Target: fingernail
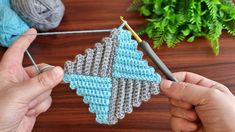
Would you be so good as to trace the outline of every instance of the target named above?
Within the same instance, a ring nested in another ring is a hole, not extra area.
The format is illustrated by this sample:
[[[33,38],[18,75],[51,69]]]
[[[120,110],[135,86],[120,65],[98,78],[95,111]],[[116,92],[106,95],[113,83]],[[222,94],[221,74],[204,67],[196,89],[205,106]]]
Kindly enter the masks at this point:
[[[38,32],[34,29],[32,28],[30,29],[24,33],[26,36],[27,37],[32,37],[34,35],[26,35],[29,34],[36,34]]]
[[[58,66],[56,68],[55,66],[52,70],[53,74],[54,72],[55,78],[61,78],[62,77],[64,72],[62,68]]]
[[[171,86],[173,82],[168,80],[163,80],[161,83],[161,89],[169,89]]]
[[[27,31],[33,33],[37,33],[37,30],[33,28],[31,28]]]

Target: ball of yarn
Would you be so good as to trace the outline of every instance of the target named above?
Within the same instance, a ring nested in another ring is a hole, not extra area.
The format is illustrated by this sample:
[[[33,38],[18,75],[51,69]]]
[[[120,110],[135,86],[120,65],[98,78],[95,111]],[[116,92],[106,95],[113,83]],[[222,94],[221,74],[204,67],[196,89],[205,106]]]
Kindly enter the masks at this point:
[[[25,32],[29,29],[28,25],[8,6],[6,5],[1,5],[1,2],[0,4],[0,46],[9,47],[17,38],[18,40],[19,35],[23,34]]]
[[[64,15],[64,12],[65,8],[61,0],[11,0],[11,5],[13,10],[14,9],[21,18],[30,26],[40,31],[47,31],[54,28],[58,27]]]

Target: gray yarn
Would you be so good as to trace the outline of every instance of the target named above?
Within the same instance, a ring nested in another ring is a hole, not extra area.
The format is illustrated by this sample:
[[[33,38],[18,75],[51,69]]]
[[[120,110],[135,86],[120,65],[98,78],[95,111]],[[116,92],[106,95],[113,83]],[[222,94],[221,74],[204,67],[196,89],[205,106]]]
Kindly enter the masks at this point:
[[[118,80],[120,79],[113,78],[112,81],[113,86],[112,90],[112,94],[111,99],[109,110],[109,120],[110,124],[116,124],[118,122],[118,118],[116,116],[116,104],[118,89],[119,88],[118,85],[119,81]]]
[[[112,40],[111,38],[104,38],[103,41],[105,48],[104,55],[103,53],[101,68],[100,73],[102,77],[104,77],[108,75],[108,67],[109,63],[112,50],[112,45],[113,47]]]
[[[150,91],[150,85],[147,81],[143,81],[141,92],[141,100],[147,102],[150,98],[151,94]]]
[[[30,26],[40,31],[48,31],[48,30],[56,28],[60,23],[64,15],[65,8],[61,0],[11,0],[11,5],[12,7],[23,20]]]
[[[116,117],[119,119],[123,119],[125,115],[124,108],[125,91],[126,80],[124,78],[120,78],[122,79],[119,79],[118,92],[116,102]]]
[[[152,89],[152,94],[158,94],[159,92],[159,84],[157,83],[153,83],[149,81],[139,81],[141,80],[136,81],[128,79],[118,78],[120,79],[113,78],[113,82],[112,95],[110,100],[109,119],[109,123],[112,124],[116,124],[117,120],[118,119],[122,119],[125,117],[125,113],[130,113],[133,111],[133,107],[138,107],[141,105],[142,101],[147,101],[150,99],[151,95],[151,91]]]
[[[159,89],[160,84],[153,82],[151,82],[150,91],[150,93],[154,95],[158,95],[160,92],[160,87]]]
[[[92,49],[87,49],[86,52],[86,59],[85,60],[86,64],[85,62],[84,73],[86,75],[90,75],[92,63],[93,62],[94,50]]]
[[[108,76],[111,76],[112,72],[112,68],[115,54],[115,50],[117,45],[116,44],[118,43],[117,36],[113,34],[115,34],[115,32],[118,32],[117,29],[113,29],[115,30],[112,30],[110,37],[110,39],[111,37],[113,42],[112,51],[110,57],[110,62],[108,68]]]
[[[133,85],[133,80],[128,79],[127,82],[126,88],[125,91],[125,96],[124,107],[124,111],[127,113],[132,113],[133,109],[132,104],[132,99]]]
[[[95,52],[94,62],[92,68],[92,75],[97,76],[99,71],[101,61],[102,57],[103,49],[103,45],[100,43],[98,43],[94,46],[96,47]]]
[[[73,74],[74,72],[74,68],[75,70],[74,64],[75,62],[70,61],[66,61],[65,64],[64,69],[65,73],[69,74]]]
[[[75,69],[74,73],[82,74],[83,66],[84,56],[83,56],[79,54],[79,56],[78,54],[75,58],[76,65],[75,63],[75,68],[73,69]]]
[[[73,62],[71,61],[66,61],[64,67],[64,69],[65,73],[69,73],[70,74],[75,73],[89,75],[103,76],[102,77],[110,76],[111,73],[108,73],[109,66],[112,62],[111,58],[112,60],[114,58],[114,54],[111,53],[114,47],[112,43],[113,43],[112,38],[104,38],[102,44],[100,43],[98,43],[94,46],[97,48],[93,49],[87,49],[85,55],[78,54]]]
[[[134,81],[134,86],[135,88],[132,95],[132,105],[135,107],[139,107],[141,104],[140,96],[141,88],[141,81],[137,80]]]

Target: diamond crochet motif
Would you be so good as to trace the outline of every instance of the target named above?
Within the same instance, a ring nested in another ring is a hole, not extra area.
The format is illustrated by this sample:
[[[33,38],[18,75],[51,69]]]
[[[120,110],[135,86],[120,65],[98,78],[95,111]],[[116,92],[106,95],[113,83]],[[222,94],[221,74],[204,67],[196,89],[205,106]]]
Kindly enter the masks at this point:
[[[79,96],[83,96],[84,103],[89,104],[89,111],[96,114],[96,121],[101,124],[108,124],[110,125],[118,123],[118,119],[123,119],[126,113],[130,113],[133,111],[133,107],[139,107],[143,101],[148,101],[151,97],[151,95],[155,95],[159,94],[159,86],[161,79],[160,75],[155,72],[154,68],[148,66],[148,62],[145,60],[143,60],[143,53],[137,49],[137,42],[131,38],[131,33],[128,31],[121,28],[119,29],[113,29],[109,37],[104,37],[101,43],[96,43],[94,49],[88,49],[85,51],[85,55],[78,54],[73,61],[66,61],[64,68],[65,71],[64,80],[66,83],[70,83],[70,88],[77,91],[76,92]]]

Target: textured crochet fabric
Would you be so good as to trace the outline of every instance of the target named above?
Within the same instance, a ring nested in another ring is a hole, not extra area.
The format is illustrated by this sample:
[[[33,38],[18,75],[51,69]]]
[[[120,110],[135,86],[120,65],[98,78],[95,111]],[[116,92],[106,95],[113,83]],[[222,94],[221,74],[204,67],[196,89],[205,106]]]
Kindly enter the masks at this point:
[[[155,73],[154,68],[148,66],[148,62],[142,59],[143,57],[143,53],[137,50],[137,42],[131,38],[131,33],[128,31],[121,28],[112,30],[110,37],[104,37],[101,43],[96,43],[94,49],[88,49],[85,51],[85,55],[78,54],[74,61],[67,61],[65,64],[65,72],[64,81],[70,84],[71,89],[76,90],[77,94],[84,97],[84,102],[89,105],[89,111],[96,114],[96,120],[98,123],[111,125],[117,123],[119,119],[123,119],[126,113],[130,113],[133,111],[133,107],[139,107],[143,101],[148,101],[151,97],[152,94],[155,95],[159,94],[159,85],[161,78],[159,74]]]

